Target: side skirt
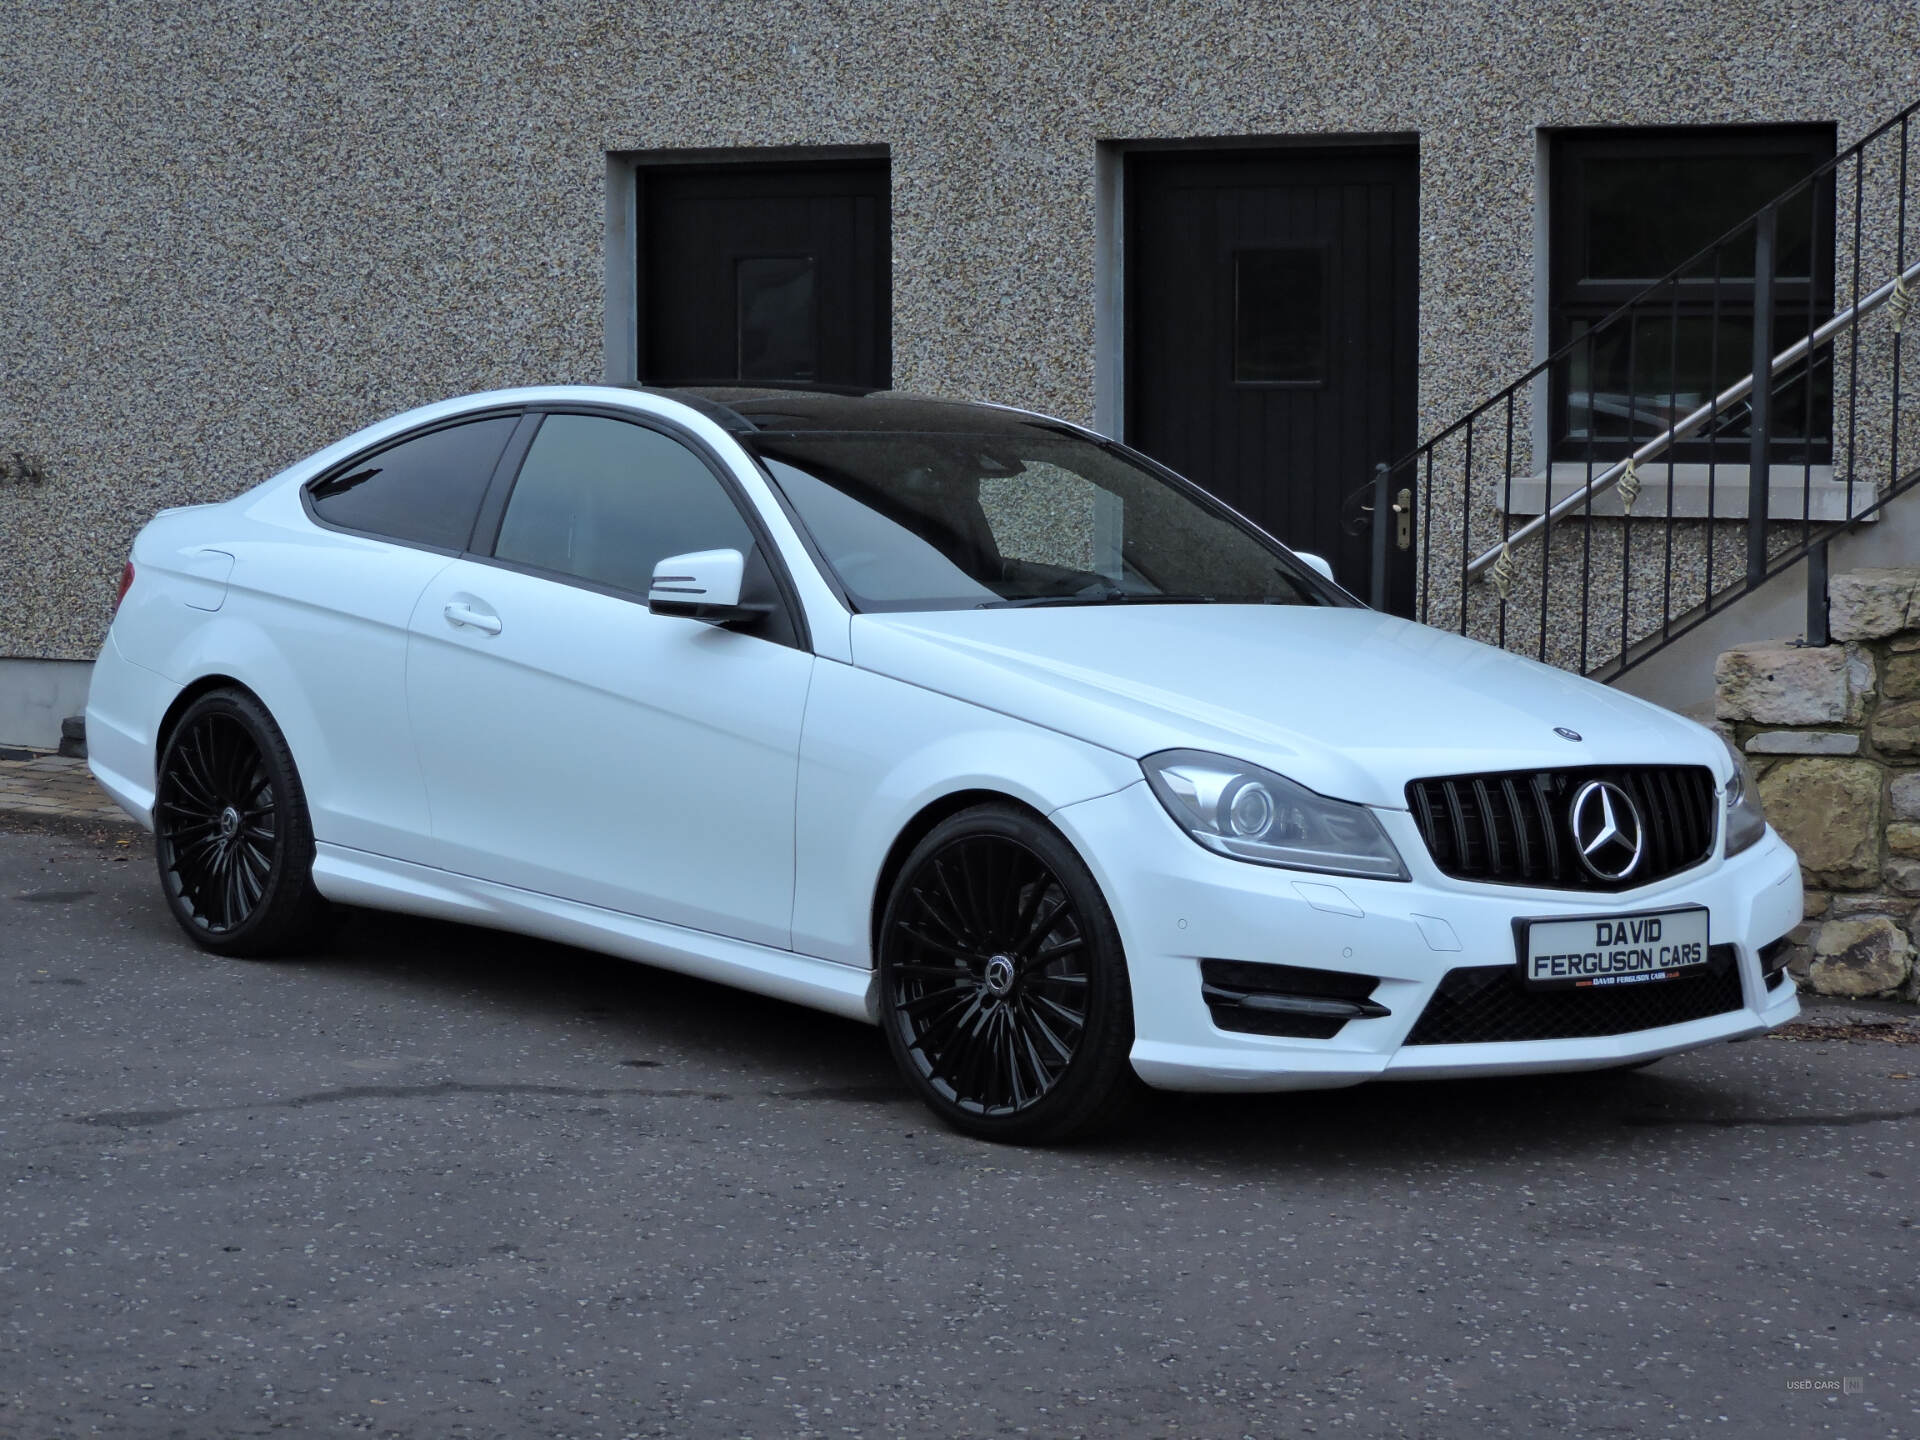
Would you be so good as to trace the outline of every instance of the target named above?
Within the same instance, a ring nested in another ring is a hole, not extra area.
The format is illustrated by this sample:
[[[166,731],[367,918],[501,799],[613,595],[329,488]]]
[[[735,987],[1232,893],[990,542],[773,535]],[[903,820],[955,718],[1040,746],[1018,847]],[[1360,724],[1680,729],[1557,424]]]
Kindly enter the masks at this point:
[[[322,842],[316,848],[313,878],[322,895],[338,902],[409,913],[500,929],[619,956],[874,1024],[874,971],[685,928]]]

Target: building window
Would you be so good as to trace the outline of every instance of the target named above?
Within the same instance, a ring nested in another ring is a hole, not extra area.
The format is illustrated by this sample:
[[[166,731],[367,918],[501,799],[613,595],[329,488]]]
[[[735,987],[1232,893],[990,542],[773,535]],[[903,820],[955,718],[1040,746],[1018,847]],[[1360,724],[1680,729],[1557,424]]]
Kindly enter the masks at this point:
[[[1553,135],[1550,154],[1550,345],[1555,349],[1587,336],[1602,319],[1735,227],[1834,155],[1832,126],[1571,131]],[[1642,305],[1632,319],[1607,326],[1554,371],[1554,454],[1559,460],[1616,459],[1702,404],[1752,368],[1755,249],[1750,227]],[[1830,181],[1821,181],[1781,207],[1777,222],[1772,350],[1778,353],[1832,313],[1833,201]],[[1831,369],[1822,356],[1811,371],[1775,383],[1772,423],[1774,463],[1825,462],[1830,458]],[[1705,435],[1673,447],[1673,461],[1746,460],[1749,414],[1742,404]]]

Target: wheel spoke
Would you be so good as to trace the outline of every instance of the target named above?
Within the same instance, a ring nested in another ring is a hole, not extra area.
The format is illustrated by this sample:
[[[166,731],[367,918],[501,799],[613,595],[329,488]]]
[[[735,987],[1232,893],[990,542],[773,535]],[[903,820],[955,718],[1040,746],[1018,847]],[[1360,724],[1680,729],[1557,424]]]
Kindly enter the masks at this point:
[[[915,886],[909,892],[926,916],[948,935],[952,943],[971,952],[971,939],[950,908],[937,902],[924,887]]]
[[[919,945],[963,963],[976,958],[971,951],[922,933],[903,920],[897,928]]]
[[[982,867],[977,857],[982,841],[976,840],[968,844],[962,856],[961,874],[968,901],[967,917],[982,947],[991,947],[996,938],[989,907],[982,897],[983,888],[990,885],[988,878],[981,873]]]
[[[1032,992],[1030,997],[1037,1013],[1042,1010],[1077,1029],[1084,1029],[1084,1014],[1074,1012],[1050,997],[1038,992]]]
[[[908,1014],[921,1014],[927,1017],[921,1021],[923,1040],[931,1034],[933,1026],[938,1023],[953,1009],[975,998],[975,988],[971,986],[950,986],[899,999],[895,1003],[897,1009]]]
[[[967,981],[973,979],[973,971],[965,964],[944,965],[916,962],[901,962],[892,967],[897,974],[951,982]]]
[[[1054,1054],[1058,1065],[1062,1067],[1072,1058],[1072,1048],[1051,1028],[1030,1004],[1025,1011],[1026,1017],[1032,1028]]]

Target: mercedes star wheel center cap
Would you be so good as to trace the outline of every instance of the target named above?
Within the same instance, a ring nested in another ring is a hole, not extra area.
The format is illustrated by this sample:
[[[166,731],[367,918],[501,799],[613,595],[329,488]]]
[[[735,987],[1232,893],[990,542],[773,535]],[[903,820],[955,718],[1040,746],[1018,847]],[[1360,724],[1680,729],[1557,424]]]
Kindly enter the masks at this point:
[[[221,813],[219,822],[220,828],[220,835],[222,839],[230,839],[238,832],[241,822],[241,818],[237,810],[231,806],[227,806]]]
[[[984,977],[987,988],[994,996],[1003,996],[1011,990],[1015,977],[1015,965],[1006,955],[995,955],[987,963]]]
[[[1582,863],[1593,876],[1604,881],[1621,881],[1631,875],[1640,863],[1644,848],[1644,825],[1638,808],[1627,792],[1614,782],[1597,780],[1583,784],[1574,797],[1570,814],[1571,826]]]

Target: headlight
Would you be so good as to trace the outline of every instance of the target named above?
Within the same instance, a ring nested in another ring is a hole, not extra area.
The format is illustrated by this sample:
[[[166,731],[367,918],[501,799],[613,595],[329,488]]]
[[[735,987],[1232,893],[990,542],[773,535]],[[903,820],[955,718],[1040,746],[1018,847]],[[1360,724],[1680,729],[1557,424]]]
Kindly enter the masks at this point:
[[[1734,763],[1735,771],[1727,783],[1725,794],[1726,824],[1726,856],[1730,858],[1755,844],[1764,836],[1767,826],[1757,791],[1757,782],[1744,755],[1733,743],[1723,741]]]
[[[1261,864],[1336,874],[1407,881],[1408,870],[1372,812],[1366,806],[1329,799],[1272,772],[1220,756],[1197,751],[1171,750],[1147,757],[1141,764],[1151,787],[1172,817],[1202,846],[1221,854]]]

